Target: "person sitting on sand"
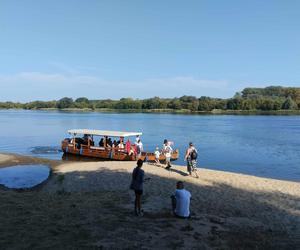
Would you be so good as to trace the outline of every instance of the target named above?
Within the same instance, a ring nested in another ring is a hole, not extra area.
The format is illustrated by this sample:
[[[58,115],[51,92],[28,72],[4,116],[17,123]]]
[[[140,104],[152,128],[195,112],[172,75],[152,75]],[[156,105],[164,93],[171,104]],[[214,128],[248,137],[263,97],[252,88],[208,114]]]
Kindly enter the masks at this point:
[[[178,181],[176,185],[176,189],[175,194],[171,196],[172,206],[173,215],[179,218],[190,218],[190,208],[189,210],[190,205],[191,193],[185,189],[184,190],[184,185],[182,181]]]
[[[143,162],[140,158],[137,162],[137,167],[135,168],[134,169],[132,173],[132,179],[130,187],[130,189],[134,190],[135,194],[135,206],[134,204],[135,213],[137,216],[141,216],[143,215],[143,211],[141,208],[141,197],[143,193],[143,185],[144,181],[149,179],[150,178],[144,179],[144,170],[141,169],[143,164]]]
[[[192,142],[190,142],[189,145],[188,149],[186,150],[186,154],[184,160],[187,161],[187,170],[190,176],[191,174],[192,176],[192,172],[194,172],[196,176],[196,178],[200,178],[199,177],[197,173],[197,158],[198,154],[197,150],[194,146]]]

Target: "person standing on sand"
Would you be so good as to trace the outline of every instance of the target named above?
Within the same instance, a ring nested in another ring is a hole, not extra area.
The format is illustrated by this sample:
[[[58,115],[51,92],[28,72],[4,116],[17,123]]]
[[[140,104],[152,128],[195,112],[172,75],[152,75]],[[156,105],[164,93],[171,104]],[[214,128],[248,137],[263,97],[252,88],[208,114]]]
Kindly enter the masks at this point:
[[[186,154],[184,160],[187,161],[187,173],[188,171],[189,175],[192,175],[192,172],[194,172],[196,176],[196,178],[200,178],[199,177],[197,173],[197,159],[198,153],[196,148],[194,147],[192,142],[190,142],[189,145],[188,149],[186,150]]]
[[[148,178],[144,179],[144,170],[142,170],[143,161],[140,158],[137,162],[137,167],[135,168],[134,169],[132,173],[132,179],[130,187],[134,192],[135,194],[135,205],[134,203],[135,215],[138,216],[143,216],[143,211],[141,208],[141,197],[143,193],[143,184],[145,180],[149,180],[151,178]]]
[[[160,156],[160,152],[158,147],[156,147],[156,149],[154,153],[155,157],[155,161],[156,165],[160,165],[160,159],[159,161]]]
[[[171,161],[172,151],[173,151],[172,147],[171,147],[169,142],[165,140],[164,145],[163,151],[165,156],[165,162],[166,166],[165,168],[169,170],[172,166],[171,165]]]
[[[190,205],[191,193],[185,189],[184,190],[184,185],[182,181],[178,181],[176,185],[176,189],[175,194],[171,196],[172,206],[173,215],[179,218],[190,218],[190,208],[189,210]]]

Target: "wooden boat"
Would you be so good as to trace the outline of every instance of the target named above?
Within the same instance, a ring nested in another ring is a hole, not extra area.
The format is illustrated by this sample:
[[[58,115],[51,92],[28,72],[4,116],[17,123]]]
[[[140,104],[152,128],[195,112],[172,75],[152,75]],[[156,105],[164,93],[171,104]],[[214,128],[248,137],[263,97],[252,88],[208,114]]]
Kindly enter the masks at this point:
[[[155,154],[153,153],[146,153],[146,155],[147,161],[151,162],[155,162]],[[176,150],[172,152],[171,157],[171,161],[177,160],[179,156],[179,151],[177,148]],[[165,162],[166,158],[164,154],[160,154],[159,161],[161,162]]]
[[[71,138],[65,138],[61,143],[62,151],[66,154],[71,154],[75,156],[82,156],[98,158],[110,160],[127,161],[135,161],[139,159],[152,161],[156,160],[153,153],[141,152],[141,154],[138,154],[134,151],[127,152],[126,148],[122,148],[106,146],[100,147],[94,145],[94,136],[98,136],[103,137],[104,141],[104,145],[107,145],[106,141],[108,137],[115,138],[119,138],[122,142],[127,137],[139,136],[143,134],[140,132],[132,132],[110,131],[101,130],[79,129],[68,130],[68,132],[71,136]],[[172,154],[172,160],[176,160],[178,157],[178,149]],[[83,135],[88,139],[84,140],[82,137],[78,137],[78,135]],[[165,160],[164,156],[162,155],[161,161]]]

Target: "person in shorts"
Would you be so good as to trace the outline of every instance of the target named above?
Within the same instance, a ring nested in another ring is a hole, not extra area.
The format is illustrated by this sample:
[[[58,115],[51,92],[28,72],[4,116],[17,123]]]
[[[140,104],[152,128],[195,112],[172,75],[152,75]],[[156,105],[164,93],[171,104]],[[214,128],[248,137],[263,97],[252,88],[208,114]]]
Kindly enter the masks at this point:
[[[186,150],[186,154],[184,160],[187,161],[187,173],[188,171],[189,175],[192,175],[192,173],[195,173],[196,177],[196,178],[200,178],[199,177],[197,173],[197,160],[198,152],[196,148],[194,146],[192,142],[190,142],[189,145],[188,149]]]
[[[160,165],[160,159],[159,161],[160,156],[160,152],[158,147],[156,147],[156,149],[154,153],[155,155],[155,163],[158,165]]]
[[[172,148],[168,142],[167,143],[164,148],[165,149],[163,149],[166,160],[165,159],[166,169],[170,169],[172,167],[171,164],[171,158],[173,149]]]
[[[140,216],[144,215],[143,214],[143,210],[141,208],[141,197],[143,194],[143,184],[145,179],[144,178],[144,170],[142,169],[143,163],[143,162],[140,158],[137,162],[137,166],[134,169],[132,173],[132,179],[130,187],[134,192],[135,194],[135,201],[134,205],[135,215]]]
[[[184,190],[184,185],[182,181],[178,181],[176,185],[176,189],[175,193],[171,197],[172,207],[173,215],[179,218],[190,218],[190,207],[191,193],[185,189]]]

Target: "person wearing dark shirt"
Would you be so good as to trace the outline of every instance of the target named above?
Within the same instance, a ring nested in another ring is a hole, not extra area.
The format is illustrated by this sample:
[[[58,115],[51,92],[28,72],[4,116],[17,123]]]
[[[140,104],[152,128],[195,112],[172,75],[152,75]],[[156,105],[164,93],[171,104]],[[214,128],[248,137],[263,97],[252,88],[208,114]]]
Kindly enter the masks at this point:
[[[104,139],[102,137],[101,140],[99,142],[99,147],[104,147]]]
[[[135,194],[135,203],[134,205],[135,213],[137,216],[141,216],[143,215],[143,211],[141,208],[141,197],[143,193],[143,184],[145,179],[144,178],[144,170],[141,169],[143,164],[143,162],[140,158],[137,162],[137,167],[135,168],[134,169],[132,173],[132,179],[130,187],[133,190]]]
[[[108,143],[107,143],[109,147],[112,147],[113,143],[112,139],[110,138],[108,138]]]

